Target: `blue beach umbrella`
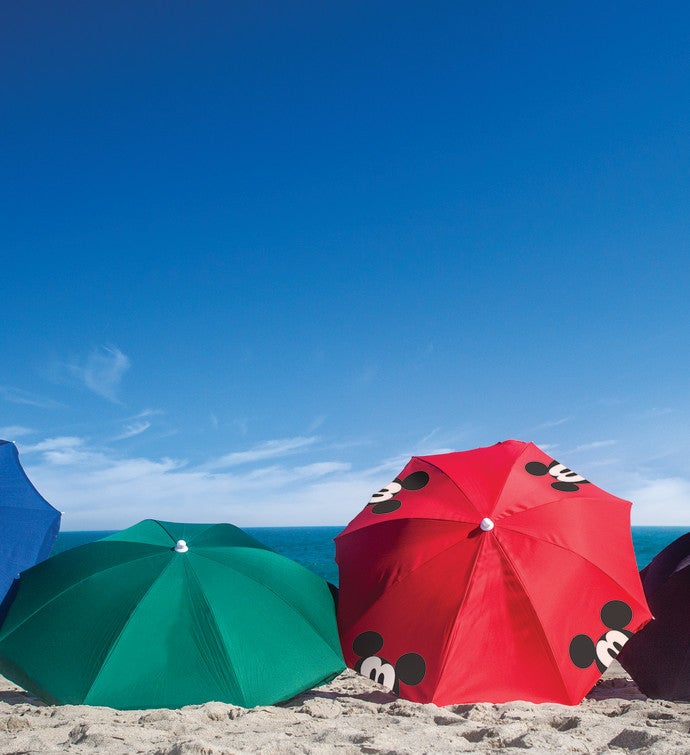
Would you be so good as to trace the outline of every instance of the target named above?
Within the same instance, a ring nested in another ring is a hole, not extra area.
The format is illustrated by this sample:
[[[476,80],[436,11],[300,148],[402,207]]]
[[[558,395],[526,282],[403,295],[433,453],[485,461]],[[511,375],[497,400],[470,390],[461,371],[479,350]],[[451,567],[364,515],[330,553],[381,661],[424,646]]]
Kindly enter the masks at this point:
[[[0,603],[5,598],[19,573],[49,556],[60,526],[61,514],[40,495],[20,465],[16,444],[0,439]],[[0,608],[0,620],[3,613]]]

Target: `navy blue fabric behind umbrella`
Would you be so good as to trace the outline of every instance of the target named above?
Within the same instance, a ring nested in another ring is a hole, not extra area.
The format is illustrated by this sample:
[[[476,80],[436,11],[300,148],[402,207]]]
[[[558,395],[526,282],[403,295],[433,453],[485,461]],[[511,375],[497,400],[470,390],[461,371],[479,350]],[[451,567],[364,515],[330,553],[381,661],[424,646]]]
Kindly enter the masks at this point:
[[[673,700],[690,700],[690,531],[663,549],[640,574],[646,597],[654,619],[628,641],[617,659],[637,684],[643,693],[651,697]]]
[[[16,446],[11,442],[0,440],[0,603],[5,598],[19,572],[28,568],[49,556],[60,526],[61,514],[39,494],[25,473],[20,463]],[[3,612],[0,608],[0,619]]]

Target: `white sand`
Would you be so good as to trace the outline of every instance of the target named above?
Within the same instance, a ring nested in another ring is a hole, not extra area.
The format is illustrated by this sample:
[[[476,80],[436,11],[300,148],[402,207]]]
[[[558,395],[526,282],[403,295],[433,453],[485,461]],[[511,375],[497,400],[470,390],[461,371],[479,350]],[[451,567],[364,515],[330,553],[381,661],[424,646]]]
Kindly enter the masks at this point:
[[[616,662],[580,706],[523,703],[437,706],[416,704],[401,700],[372,682],[348,670],[331,682],[282,704],[249,710],[216,702],[174,710],[124,711],[88,706],[47,706],[0,676],[0,750],[1,754],[66,752],[151,753],[162,755],[240,753],[408,753],[493,752],[518,753],[528,749],[534,754],[624,752],[690,754],[690,704],[646,699]]]

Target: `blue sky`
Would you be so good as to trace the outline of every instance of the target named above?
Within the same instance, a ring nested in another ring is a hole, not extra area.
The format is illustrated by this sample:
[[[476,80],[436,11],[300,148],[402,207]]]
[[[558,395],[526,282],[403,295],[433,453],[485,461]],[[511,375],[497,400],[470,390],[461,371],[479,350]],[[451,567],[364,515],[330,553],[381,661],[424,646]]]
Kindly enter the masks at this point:
[[[16,441],[23,465],[40,492],[64,513],[62,529],[116,529],[149,517],[180,521],[229,521],[239,525],[346,524],[412,455],[474,448],[509,438],[531,440],[593,482],[633,502],[632,524],[690,525],[690,350],[690,190],[690,12],[685,4],[392,2],[27,2],[4,5],[0,27],[2,295],[5,322],[0,330],[0,437]]]

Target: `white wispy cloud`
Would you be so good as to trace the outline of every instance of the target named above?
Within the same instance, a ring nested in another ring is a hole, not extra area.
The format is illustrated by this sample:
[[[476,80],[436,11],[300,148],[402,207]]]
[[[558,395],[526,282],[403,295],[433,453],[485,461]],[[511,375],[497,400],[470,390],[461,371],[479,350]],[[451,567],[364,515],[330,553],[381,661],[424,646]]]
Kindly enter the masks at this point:
[[[111,441],[119,441],[131,438],[141,434],[150,428],[153,424],[151,420],[154,417],[163,414],[162,410],[146,409],[131,417],[123,421],[121,432],[113,437]]]
[[[25,427],[17,425],[12,425],[10,426],[0,427],[0,438],[8,440],[14,440],[15,438],[24,437],[33,434],[34,431]]]
[[[377,480],[379,484],[371,490],[372,493],[379,489],[395,478],[407,464],[411,460],[411,455],[399,455],[387,458],[369,469],[367,475]]]
[[[48,438],[34,444],[22,445],[22,451],[27,453],[36,452],[50,452],[76,448],[82,446],[84,442],[83,439],[75,436],[58,436],[53,438]]]
[[[58,437],[46,439],[38,443],[30,445],[21,445],[20,450],[21,454],[41,453],[46,461],[51,464],[58,466],[67,466],[77,463],[87,457],[89,453],[83,450],[84,443],[82,439],[74,436],[61,436]]]
[[[417,446],[425,446],[430,443],[433,439],[439,435],[441,428],[436,427],[429,432],[418,442]]]
[[[673,414],[673,410],[669,407],[653,407],[644,411],[639,414],[640,417],[646,419],[656,419],[667,416]]]
[[[327,414],[320,414],[315,417],[309,426],[308,431],[313,432],[323,425],[327,418]]]
[[[298,479],[308,479],[319,478],[330,475],[343,473],[351,470],[351,463],[329,461],[327,462],[319,462],[295,468],[295,473]]]
[[[546,453],[552,454],[556,453],[558,448],[559,448],[559,444],[555,444],[543,443],[538,441],[534,441],[535,445],[537,445],[540,449]]]
[[[25,405],[43,409],[50,409],[63,408],[64,404],[27,391],[10,386],[0,386],[0,395],[6,400],[14,404]]]
[[[666,477],[668,478],[645,479],[638,480],[637,484],[623,491],[622,497],[633,502],[632,516],[633,524],[652,526],[687,526],[690,530],[690,480],[679,477]]]
[[[308,437],[297,436],[292,438],[277,439],[265,441],[247,450],[228,453],[208,463],[208,468],[227,468],[250,463],[283,457],[300,451],[318,442],[318,437],[314,436]]]
[[[605,440],[601,441],[595,441],[577,446],[568,453],[576,453],[587,452],[593,450],[598,450],[602,448],[610,447],[616,444],[616,440]]]
[[[141,434],[150,428],[152,423],[148,421],[140,421],[131,423],[125,425],[121,433],[113,438],[113,441],[119,441],[131,438]]]
[[[124,453],[92,445],[88,439],[72,436],[57,436],[19,447],[20,459],[32,482],[45,498],[64,513],[62,529],[119,529],[146,518],[196,522],[230,522],[239,526],[345,525],[361,511],[372,493],[393,479],[409,461],[409,455],[392,456],[360,470],[344,459],[334,458],[289,464],[291,449],[321,454],[326,450],[310,438],[296,438],[260,443],[224,469],[204,463],[192,465],[186,459],[131,457]],[[690,525],[690,480],[680,475],[657,476],[632,470],[634,465],[621,462],[601,469],[602,479],[592,481],[614,494],[633,502],[632,523],[638,525]]]
[[[556,427],[572,421],[572,417],[565,417],[557,419],[546,421],[534,427],[532,431],[538,432]]]
[[[130,367],[130,360],[121,350],[114,346],[104,346],[99,349],[92,351],[83,363],[71,364],[68,367],[71,374],[79,379],[92,392],[110,401],[118,403],[117,393],[123,376]]]
[[[128,526],[144,518],[156,518],[173,521],[207,522],[226,521],[240,526],[330,524],[344,524],[355,516],[366,503],[372,491],[380,488],[387,480],[369,471],[352,472],[350,463],[336,460],[297,465],[249,466],[240,473],[236,468],[213,472],[202,466],[192,467],[185,460],[169,459],[128,458],[104,449],[93,448],[83,439],[67,436],[48,439],[20,450],[25,470],[44,497],[64,513],[62,529],[114,529]]]

